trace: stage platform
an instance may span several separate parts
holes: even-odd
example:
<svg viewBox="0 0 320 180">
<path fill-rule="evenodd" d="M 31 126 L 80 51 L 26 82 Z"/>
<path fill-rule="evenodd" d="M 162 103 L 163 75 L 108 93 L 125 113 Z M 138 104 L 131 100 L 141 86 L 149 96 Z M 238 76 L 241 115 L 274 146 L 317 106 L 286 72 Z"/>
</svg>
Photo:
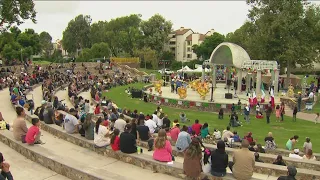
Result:
<svg viewBox="0 0 320 180">
<path fill-rule="evenodd" d="M 161 88 L 162 92 L 161 97 L 155 90 L 153 86 L 151 94 L 149 90 L 150 86 L 146 87 L 144 92 L 148 95 L 150 102 L 160 105 L 186 109 L 193 109 L 201 111 L 218 112 L 220 108 L 225 109 L 225 112 L 229 111 L 232 104 L 237 105 L 240 98 L 242 105 L 235 108 L 239 109 L 243 109 L 245 104 L 248 104 L 248 97 L 246 92 L 243 92 L 235 96 L 235 91 L 230 88 L 229 93 L 234 94 L 232 99 L 225 99 L 225 93 L 228 93 L 228 89 L 225 89 L 225 83 L 218 83 L 216 88 L 214 89 L 213 98 L 213 102 L 210 101 L 211 97 L 211 87 L 209 92 L 206 96 L 205 100 L 201 99 L 199 94 L 195 91 L 190 88 L 187 89 L 187 97 L 184 99 L 180 99 L 179 95 L 171 92 L 171 87 L 167 86 Z M 268 92 L 266 94 L 265 103 L 261 104 L 264 106 L 270 101 L 270 96 Z M 275 103 L 278 104 L 280 103 L 280 98 L 275 96 Z M 253 112 L 256 108 L 251 108 Z"/>
</svg>

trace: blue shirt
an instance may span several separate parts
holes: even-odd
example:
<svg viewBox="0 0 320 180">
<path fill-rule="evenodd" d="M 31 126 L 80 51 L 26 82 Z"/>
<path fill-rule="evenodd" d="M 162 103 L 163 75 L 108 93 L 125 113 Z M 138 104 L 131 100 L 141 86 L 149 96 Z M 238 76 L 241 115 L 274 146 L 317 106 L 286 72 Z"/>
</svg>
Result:
<svg viewBox="0 0 320 180">
<path fill-rule="evenodd" d="M 178 152 L 182 152 L 189 147 L 190 143 L 191 143 L 191 139 L 190 134 L 186 133 L 188 132 L 182 131 L 181 131 L 178 136 L 177 142 L 176 143 L 176 147 Z"/>
</svg>

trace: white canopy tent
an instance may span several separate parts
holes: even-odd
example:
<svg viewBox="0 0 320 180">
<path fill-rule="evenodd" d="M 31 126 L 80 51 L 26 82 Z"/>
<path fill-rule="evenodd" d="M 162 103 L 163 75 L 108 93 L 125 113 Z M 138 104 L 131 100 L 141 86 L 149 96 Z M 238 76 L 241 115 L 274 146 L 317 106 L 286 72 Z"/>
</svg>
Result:
<svg viewBox="0 0 320 180">
<path fill-rule="evenodd" d="M 181 72 L 185 73 L 194 72 L 194 70 L 193 70 L 187 66 L 183 67 L 182 69 L 178 70 L 177 71 L 177 72 Z"/>
<path fill-rule="evenodd" d="M 193 72 L 202 72 L 203 69 L 202 66 L 198 66 L 197 69 L 193 70 Z M 205 68 L 205 72 L 211 72 L 211 69 L 209 69 Z"/>
</svg>

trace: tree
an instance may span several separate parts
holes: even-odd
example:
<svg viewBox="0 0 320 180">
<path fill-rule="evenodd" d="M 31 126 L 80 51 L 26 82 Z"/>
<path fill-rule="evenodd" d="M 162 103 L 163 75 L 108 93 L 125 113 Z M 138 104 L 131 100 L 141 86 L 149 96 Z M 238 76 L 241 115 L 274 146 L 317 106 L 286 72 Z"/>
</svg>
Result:
<svg viewBox="0 0 320 180">
<path fill-rule="evenodd" d="M 91 26 L 90 31 L 90 35 L 89 35 L 91 43 L 93 44 L 103 42 L 107 42 L 107 32 L 106 34 L 108 22 L 106 21 L 98 21 L 97 23 L 93 23 Z"/>
<path fill-rule="evenodd" d="M 92 57 L 93 58 L 98 58 L 107 57 L 105 58 L 109 57 L 110 53 L 110 51 L 109 47 L 107 43 L 101 42 L 102 43 L 98 43 L 94 44 L 91 48 L 91 52 L 90 50 Z"/>
<path fill-rule="evenodd" d="M 38 34 L 32 29 L 26 29 L 25 32 L 19 34 L 16 40 L 21 46 L 23 54 L 23 59 L 30 58 L 31 55 L 39 54 L 41 50 L 40 42 L 40 38 Z"/>
<path fill-rule="evenodd" d="M 79 50 L 83 49 L 84 48 L 90 48 L 91 46 L 90 40 L 89 35 L 90 37 L 90 31 L 91 17 L 88 15 L 81 15 L 83 14 L 79 15 L 74 19 L 69 22 L 67 28 L 64 30 L 63 35 L 62 43 L 64 48 L 65 49 L 70 53 L 76 53 L 78 49 Z"/>
<path fill-rule="evenodd" d="M 146 21 L 141 22 L 141 30 L 143 31 L 144 37 L 143 42 L 143 46 L 148 47 L 152 48 L 151 49 L 156 51 L 158 58 L 163 53 L 165 43 L 167 43 L 169 39 L 168 35 L 172 32 L 172 23 L 171 21 L 167 21 L 164 17 L 159 14 L 156 14 L 150 18 Z"/>
<path fill-rule="evenodd" d="M 293 67 L 297 64 L 305 65 L 309 65 L 315 61 L 317 61 L 319 56 L 319 32 L 320 12 L 318 6 L 312 5 L 303 0 L 288 1 L 286 0 L 251 0 L 246 2 L 251 6 L 248 16 L 251 22 L 256 28 L 255 36 L 252 36 L 253 40 L 259 47 L 261 59 L 277 60 L 280 64 L 283 71 L 283 67 L 287 67 L 287 75 L 290 76 L 291 67 Z M 285 83 L 288 87 L 289 82 Z M 250 46 L 254 46 L 252 43 Z"/>
<path fill-rule="evenodd" d="M 93 58 L 92 54 L 91 49 L 88 48 L 84 48 L 81 52 L 80 57 L 79 55 L 79 60 L 82 61 L 87 61 Z"/>
<path fill-rule="evenodd" d="M 21 48 L 22 48 L 20 44 L 17 42 L 13 42 L 6 44 L 4 47 L 2 53 L 1 51 L 2 56 L 8 60 L 16 59 L 20 59 L 21 52 Z"/>
<path fill-rule="evenodd" d="M 225 38 L 224 35 L 218 34 L 220 33 L 215 32 L 210 36 L 205 38 L 203 42 L 198 46 L 199 45 L 194 46 L 196 45 L 193 46 L 193 50 L 197 55 L 198 58 L 201 57 L 204 59 L 209 59 L 213 50 L 220 44 L 223 42 L 224 42 Z"/>
<path fill-rule="evenodd" d="M 153 69 L 157 69 L 158 65 L 158 63 L 157 54 L 155 50 L 153 50 L 149 47 L 142 47 L 144 48 L 135 51 L 134 53 L 136 57 L 139 57 L 144 63 L 146 67 L 147 62 L 148 63 L 150 63 L 152 65 Z"/>
<path fill-rule="evenodd" d="M 44 53 L 47 58 L 50 56 L 51 52 L 53 49 L 52 39 L 51 35 L 47 32 L 44 31 L 40 33 L 40 43 L 41 49 Z"/>
<path fill-rule="evenodd" d="M 36 23 L 36 12 L 34 9 L 34 5 L 35 7 L 33 0 L 1 0 L 0 3 L 0 27 L 2 31 L 9 29 L 13 24 L 17 24 L 18 25 L 22 24 L 24 20 L 28 20 L 29 19 Z"/>
</svg>

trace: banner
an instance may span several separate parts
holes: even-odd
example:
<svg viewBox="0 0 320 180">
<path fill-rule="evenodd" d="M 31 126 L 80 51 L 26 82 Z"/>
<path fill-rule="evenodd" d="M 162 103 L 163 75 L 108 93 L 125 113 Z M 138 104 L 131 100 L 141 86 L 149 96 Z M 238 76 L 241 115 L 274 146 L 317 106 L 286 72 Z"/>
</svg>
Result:
<svg viewBox="0 0 320 180">
<path fill-rule="evenodd" d="M 191 102 L 190 101 L 189 106 L 195 106 L 197 104 L 195 102 Z"/>
<path fill-rule="evenodd" d="M 167 99 L 165 99 L 165 102 L 168 103 L 170 101 Z"/>
<path fill-rule="evenodd" d="M 199 106 L 197 107 L 201 106 L 201 102 L 196 102 L 196 106 Z"/>
<path fill-rule="evenodd" d="M 182 105 L 182 101 L 178 101 L 178 105 Z"/>
<path fill-rule="evenodd" d="M 208 107 L 210 105 L 207 103 L 203 103 L 203 107 Z"/>
<path fill-rule="evenodd" d="M 140 59 L 137 57 L 127 58 L 123 58 L 111 57 L 110 60 L 111 62 L 120 63 L 118 64 L 125 63 L 140 63 Z"/>
</svg>

